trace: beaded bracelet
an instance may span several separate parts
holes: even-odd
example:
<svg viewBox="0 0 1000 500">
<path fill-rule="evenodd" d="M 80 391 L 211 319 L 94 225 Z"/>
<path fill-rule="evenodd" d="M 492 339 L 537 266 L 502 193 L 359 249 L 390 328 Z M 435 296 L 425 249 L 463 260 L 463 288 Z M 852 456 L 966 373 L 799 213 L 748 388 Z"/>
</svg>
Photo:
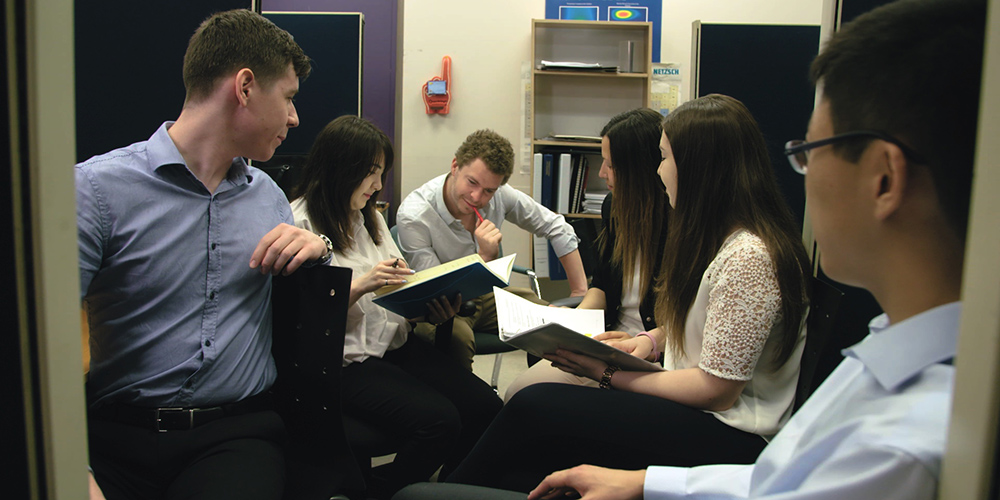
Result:
<svg viewBox="0 0 1000 500">
<path fill-rule="evenodd" d="M 639 332 L 635 337 L 637 338 L 641 336 L 645 336 L 649 338 L 652 342 L 652 346 L 653 362 L 657 361 L 659 358 L 659 353 L 656 339 L 647 331 Z"/>
<path fill-rule="evenodd" d="M 620 367 L 615 365 L 608 365 L 603 373 L 599 386 L 602 389 L 612 389 L 611 383 L 611 379 L 614 373 L 620 370 Z"/>
</svg>

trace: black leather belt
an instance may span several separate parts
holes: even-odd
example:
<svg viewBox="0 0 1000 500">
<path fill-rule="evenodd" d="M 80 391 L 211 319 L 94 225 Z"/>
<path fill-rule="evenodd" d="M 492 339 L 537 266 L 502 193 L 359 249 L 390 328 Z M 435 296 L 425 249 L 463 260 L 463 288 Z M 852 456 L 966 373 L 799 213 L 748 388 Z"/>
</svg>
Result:
<svg viewBox="0 0 1000 500">
<path fill-rule="evenodd" d="M 160 432 L 192 429 L 227 416 L 235 416 L 265 410 L 272 409 L 272 401 L 268 392 L 258 394 L 237 402 L 213 407 L 193 408 L 164 407 L 158 408 L 145 408 L 119 404 L 112 404 L 97 409 L 90 412 L 90 418 L 115 422 L 147 428 Z"/>
</svg>

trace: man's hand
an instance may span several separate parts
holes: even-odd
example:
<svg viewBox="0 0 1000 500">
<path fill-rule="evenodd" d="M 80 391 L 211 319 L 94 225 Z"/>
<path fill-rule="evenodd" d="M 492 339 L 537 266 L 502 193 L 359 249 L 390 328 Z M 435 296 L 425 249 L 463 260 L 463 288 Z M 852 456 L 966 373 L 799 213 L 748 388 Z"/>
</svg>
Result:
<svg viewBox="0 0 1000 500">
<path fill-rule="evenodd" d="M 488 262 L 499 257 L 499 246 L 502 239 L 502 235 L 498 228 L 489 220 L 485 219 L 480 222 L 478 222 L 474 234 L 479 250 L 479 254 Z"/>
<path fill-rule="evenodd" d="M 89 485 L 89 496 L 90 500 L 105 500 L 105 496 L 104 496 L 102 491 L 98 485 L 92 473 L 88 471 Z"/>
<path fill-rule="evenodd" d="M 322 239 L 312 232 L 283 222 L 270 231 L 260 240 L 251 257 L 250 268 L 254 269 L 259 267 L 261 273 L 276 275 L 280 273 L 288 275 L 298 269 L 303 263 L 318 259 L 326 253 L 326 246 Z"/>
<path fill-rule="evenodd" d="M 440 297 L 427 303 L 428 313 L 426 317 L 416 319 L 415 321 L 427 321 L 437 326 L 447 321 L 456 315 L 462 303 L 462 298 L 461 293 L 457 293 L 453 301 L 449 302 L 445 296 Z"/>
<path fill-rule="evenodd" d="M 528 500 L 532 500 L 566 498 L 573 490 L 580 495 L 581 500 L 637 500 L 642 498 L 646 470 L 629 471 L 609 469 L 588 465 L 582 465 L 566 470 L 556 472 L 548 476 L 533 490 L 528 494 Z"/>
</svg>

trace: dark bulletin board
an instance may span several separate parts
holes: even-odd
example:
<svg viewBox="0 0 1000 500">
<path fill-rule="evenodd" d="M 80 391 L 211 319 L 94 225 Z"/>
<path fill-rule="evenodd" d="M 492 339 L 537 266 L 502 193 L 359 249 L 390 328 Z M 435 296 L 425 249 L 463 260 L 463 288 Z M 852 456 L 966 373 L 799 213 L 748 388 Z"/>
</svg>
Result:
<svg viewBox="0 0 1000 500">
<path fill-rule="evenodd" d="M 308 153 L 316 136 L 328 122 L 344 114 L 361 115 L 361 99 L 360 92 L 362 80 L 361 68 L 363 16 L 357 13 L 276 13 L 264 12 L 266 17 L 293 35 L 296 41 L 313 61 L 312 72 L 306 80 L 300 83 L 300 90 L 296 98 L 296 107 L 301 125 L 289 132 L 287 139 L 276 152 L 282 155 L 303 155 Z"/>
<path fill-rule="evenodd" d="M 728 95 L 738 99 L 746 105 L 758 122 L 763 132 L 781 190 L 801 226 L 805 202 L 802 176 L 792 171 L 783 152 L 787 140 L 804 138 L 813 107 L 815 93 L 808 77 L 809 65 L 819 50 L 819 26 L 736 25 L 716 24 L 701 24 L 700 59 L 698 71 L 698 96 L 716 93 Z"/>
<path fill-rule="evenodd" d="M 79 0 L 75 2 L 76 128 L 78 161 L 148 138 L 163 121 L 175 119 L 181 111 L 185 94 L 182 77 L 183 56 L 190 38 L 199 24 L 214 12 L 238 8 L 251 8 L 251 0 L 201 0 L 197 2 L 146 2 L 130 0 Z"/>
</svg>

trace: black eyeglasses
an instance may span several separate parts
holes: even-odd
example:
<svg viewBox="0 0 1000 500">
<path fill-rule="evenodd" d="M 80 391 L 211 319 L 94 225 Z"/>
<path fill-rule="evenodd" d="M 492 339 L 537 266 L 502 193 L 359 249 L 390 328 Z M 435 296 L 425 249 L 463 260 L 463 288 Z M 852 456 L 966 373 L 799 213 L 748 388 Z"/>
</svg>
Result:
<svg viewBox="0 0 1000 500">
<path fill-rule="evenodd" d="M 914 162 L 924 164 L 922 156 L 894 137 L 883 132 L 871 130 L 862 130 L 836 135 L 828 138 L 810 142 L 802 140 L 793 140 L 786 143 L 784 152 L 787 156 L 792 168 L 798 173 L 803 175 L 807 172 L 808 150 L 846 140 L 864 137 L 874 137 L 896 145 Z"/>
</svg>

